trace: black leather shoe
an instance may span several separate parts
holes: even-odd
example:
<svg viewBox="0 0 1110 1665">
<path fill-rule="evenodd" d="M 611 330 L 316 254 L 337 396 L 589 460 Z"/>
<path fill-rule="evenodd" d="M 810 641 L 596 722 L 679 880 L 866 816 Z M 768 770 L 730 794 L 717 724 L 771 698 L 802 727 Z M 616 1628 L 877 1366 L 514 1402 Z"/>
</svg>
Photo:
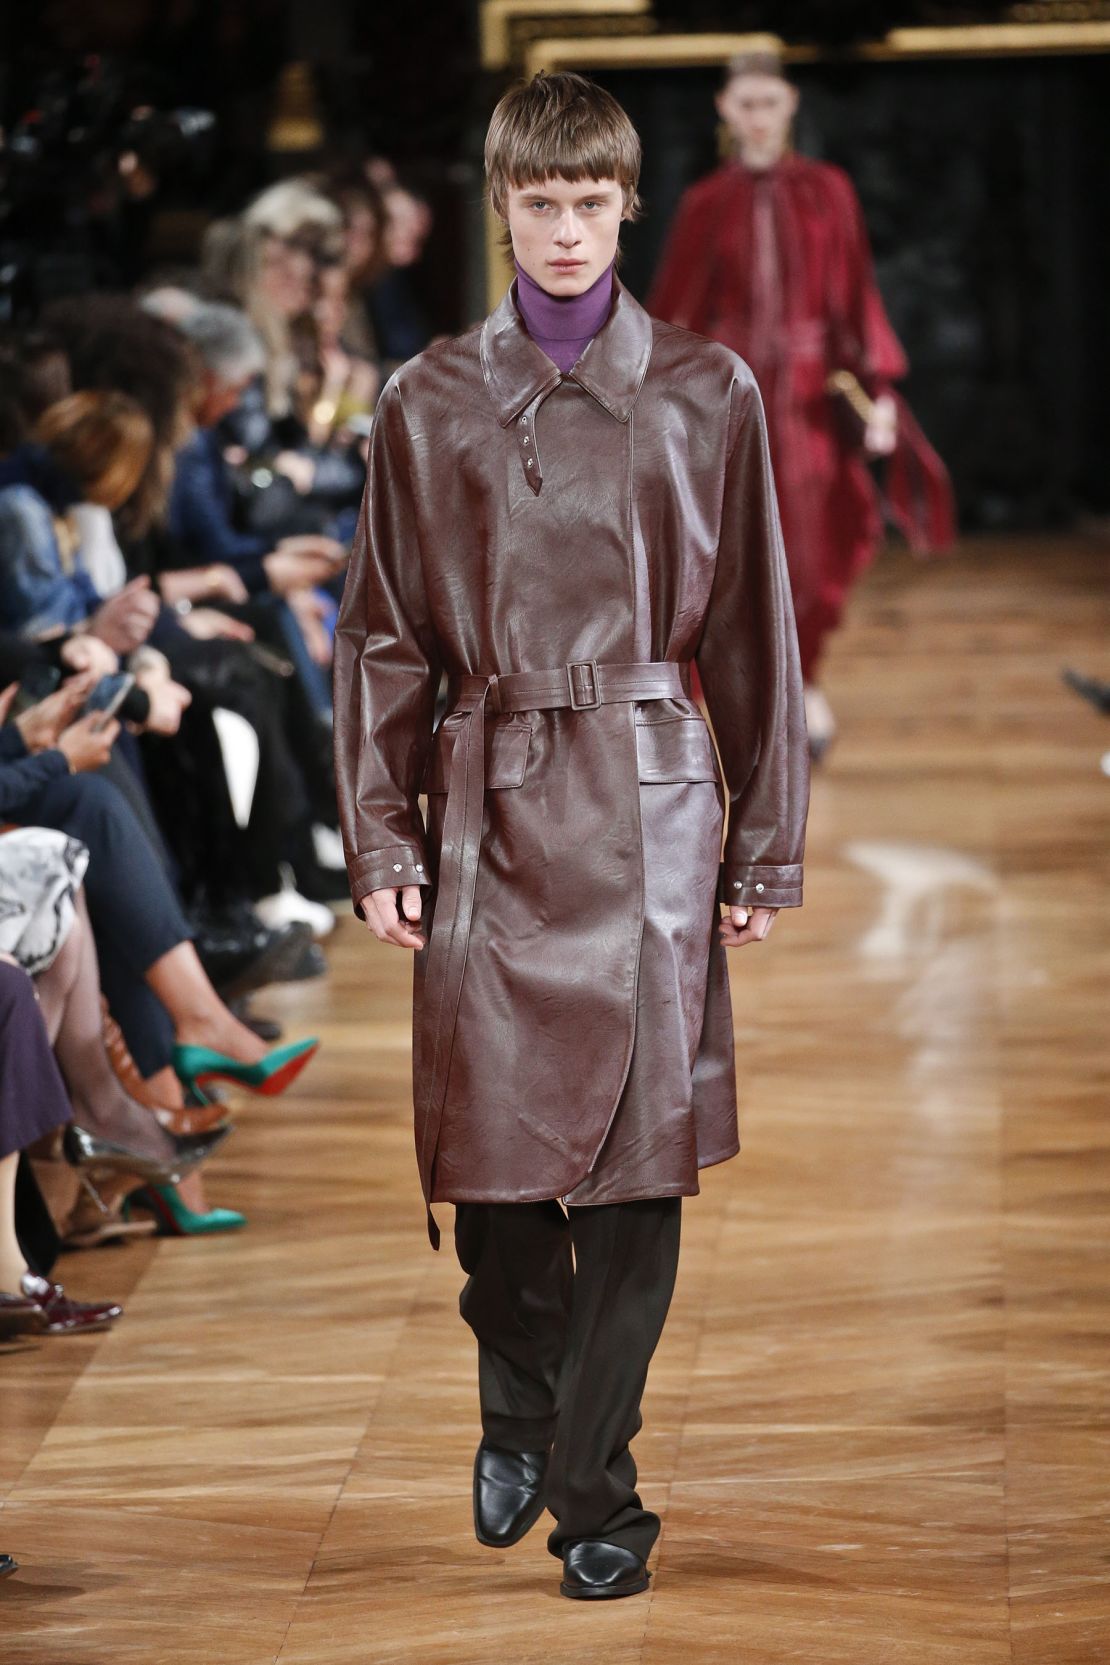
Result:
<svg viewBox="0 0 1110 1665">
<path fill-rule="evenodd" d="M 488 1444 L 484 1439 L 478 1447 L 474 1466 L 473 1499 L 475 1532 L 479 1542 L 488 1547 L 506 1548 L 520 1541 L 537 1521 L 544 1508 L 543 1484 L 547 1466 L 546 1453 L 509 1451 Z"/>
<path fill-rule="evenodd" d="M 0 1579 L 7 1577 L 14 1573 L 18 1570 L 18 1563 L 9 1555 L 0 1553 Z"/>
<path fill-rule="evenodd" d="M 650 1577 L 643 1559 L 634 1552 L 617 1545 L 598 1540 L 582 1540 L 573 1544 L 565 1551 L 563 1559 L 564 1575 L 560 1588 L 562 1595 L 574 1599 L 597 1600 L 620 1598 L 643 1592 L 648 1588 Z"/>
</svg>

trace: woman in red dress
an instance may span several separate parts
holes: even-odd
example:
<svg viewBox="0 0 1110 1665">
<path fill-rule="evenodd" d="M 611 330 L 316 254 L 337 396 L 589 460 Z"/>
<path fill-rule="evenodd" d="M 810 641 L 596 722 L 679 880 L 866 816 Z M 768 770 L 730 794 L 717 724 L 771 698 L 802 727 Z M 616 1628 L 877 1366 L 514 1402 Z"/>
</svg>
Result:
<svg viewBox="0 0 1110 1665">
<path fill-rule="evenodd" d="M 861 208 L 851 181 L 839 168 L 795 154 L 789 136 L 799 97 L 772 53 L 752 53 L 732 61 L 716 104 L 737 146 L 737 156 L 691 187 L 682 198 L 647 303 L 650 313 L 726 343 L 750 364 L 763 395 L 797 620 L 811 749 L 820 758 L 835 733 L 834 719 L 817 681 L 822 646 L 839 621 L 849 588 L 876 553 L 884 529 L 879 494 L 867 465 L 869 457 L 887 457 L 885 486 L 890 514 L 918 552 L 944 548 L 954 536 L 951 497 L 946 471 L 892 388 L 908 367 L 877 290 Z"/>
</svg>

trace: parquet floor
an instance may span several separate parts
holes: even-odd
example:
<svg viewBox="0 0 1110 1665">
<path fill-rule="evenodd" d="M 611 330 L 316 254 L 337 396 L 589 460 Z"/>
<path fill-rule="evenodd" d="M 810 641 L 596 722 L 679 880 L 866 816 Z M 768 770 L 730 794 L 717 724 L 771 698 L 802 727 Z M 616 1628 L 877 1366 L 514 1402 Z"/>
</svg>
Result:
<svg viewBox="0 0 1110 1665">
<path fill-rule="evenodd" d="M 2 1665 L 518 1665 L 656 1665 L 719 1660 L 752 1665 L 1105 1665 L 1110 1657 L 1110 1138 L 1106 1122 L 1108 780 L 1097 771 L 1110 726 L 1059 685 L 1064 662 L 1109 675 L 1104 546 L 983 541 L 943 567 L 888 556 L 860 592 L 827 674 L 845 735 L 814 791 L 807 908 L 780 920 L 772 944 L 733 957 L 746 1153 L 708 1178 L 686 1213 L 683 1266 L 637 1449 L 647 1499 L 666 1516 L 652 1595 L 598 1608 L 561 1601 L 541 1530 L 506 1555 L 480 1549 L 469 1532 L 469 1484 L 476 1425 L 472 1345 L 455 1312 L 458 1269 L 427 1249 L 409 1140 L 407 965 L 345 917 L 333 941 L 331 979 L 266 1000 L 298 1032 L 320 1030 L 326 1047 L 300 1091 L 275 1105 L 247 1105 L 212 1189 L 252 1217 L 242 1238 L 163 1242 L 68 1259 L 61 1271 L 74 1290 L 125 1296 L 127 1316 L 110 1337 L 40 1345 L 0 1356 L 0 1541 L 24 1566 L 0 1591 Z"/>
</svg>

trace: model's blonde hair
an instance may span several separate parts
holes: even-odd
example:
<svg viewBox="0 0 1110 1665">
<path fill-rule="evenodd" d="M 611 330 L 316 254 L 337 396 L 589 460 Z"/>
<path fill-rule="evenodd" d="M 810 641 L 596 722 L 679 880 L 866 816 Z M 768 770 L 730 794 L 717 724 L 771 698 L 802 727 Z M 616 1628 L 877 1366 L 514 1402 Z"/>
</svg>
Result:
<svg viewBox="0 0 1110 1665">
<path fill-rule="evenodd" d="M 790 84 L 782 58 L 775 50 L 761 48 L 738 53 L 729 60 L 724 72 L 724 85 L 729 85 L 735 80 L 745 76 L 763 76 L 781 80 Z"/>
<path fill-rule="evenodd" d="M 505 220 L 509 188 L 533 185 L 555 176 L 570 181 L 615 179 L 623 191 L 626 218 L 636 219 L 640 206 L 637 188 L 641 165 L 641 141 L 627 114 L 608 92 L 582 76 L 569 72 L 541 73 L 503 96 L 493 113 L 485 143 L 485 164 L 490 201 L 496 215 Z"/>
</svg>

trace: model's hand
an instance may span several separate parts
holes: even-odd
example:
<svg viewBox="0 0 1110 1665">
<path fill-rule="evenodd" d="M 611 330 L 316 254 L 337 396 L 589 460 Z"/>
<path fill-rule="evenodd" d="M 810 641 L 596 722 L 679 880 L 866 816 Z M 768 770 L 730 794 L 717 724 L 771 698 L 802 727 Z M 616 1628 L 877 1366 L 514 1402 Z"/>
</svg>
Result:
<svg viewBox="0 0 1110 1665">
<path fill-rule="evenodd" d="M 731 906 L 727 911 L 727 915 L 721 918 L 719 926 L 721 941 L 725 947 L 740 946 L 762 941 L 769 935 L 775 919 L 778 909 L 763 907 L 750 908 Z"/>
<path fill-rule="evenodd" d="M 873 402 L 871 415 L 867 423 L 864 435 L 864 448 L 870 456 L 884 456 L 893 453 L 897 442 L 897 406 L 893 397 L 888 394 L 882 394 Z"/>
<path fill-rule="evenodd" d="M 361 898 L 359 904 L 369 928 L 380 941 L 411 949 L 422 949 L 425 944 L 424 939 L 408 922 L 418 922 L 422 911 L 421 886 L 409 885 L 401 890 L 402 916 L 397 911 L 397 890 L 393 888 L 376 890 Z"/>
</svg>

